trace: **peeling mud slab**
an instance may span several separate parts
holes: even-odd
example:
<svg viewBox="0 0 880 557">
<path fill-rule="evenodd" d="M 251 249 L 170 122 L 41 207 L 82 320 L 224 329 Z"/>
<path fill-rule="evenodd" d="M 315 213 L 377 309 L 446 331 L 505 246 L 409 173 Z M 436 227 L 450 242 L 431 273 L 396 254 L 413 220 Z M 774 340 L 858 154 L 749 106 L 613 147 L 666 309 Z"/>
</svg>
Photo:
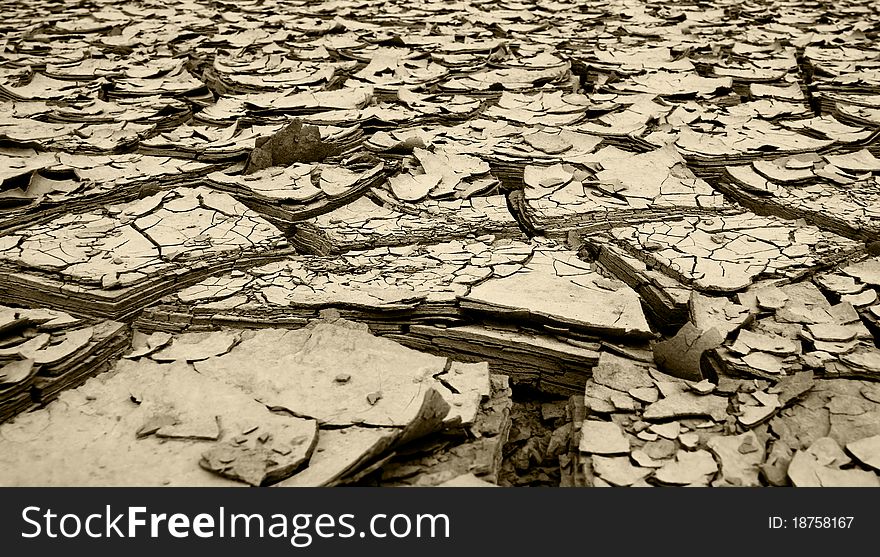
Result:
<svg viewBox="0 0 880 557">
<path fill-rule="evenodd" d="M 289 252 L 286 239 L 271 225 L 226 194 L 201 188 L 161 192 L 133 203 L 109 207 L 104 210 L 62 217 L 44 225 L 37 225 L 0 238 L 0 274 L 3 280 L 0 296 L 6 302 L 45 305 L 78 314 L 86 313 L 120 319 L 128 317 L 159 297 L 215 273 L 235 267 L 261 263 Z"/>
<path fill-rule="evenodd" d="M 709 184 L 693 175 L 675 149 L 668 146 L 651 152 L 635 154 L 613 147 L 606 147 L 595 153 L 585 171 L 569 165 L 554 165 L 549 167 L 527 166 L 524 171 L 524 191 L 511 194 L 514 204 L 530 227 L 553 237 L 565 237 L 570 229 L 585 232 L 628 224 L 703 213 L 715 214 L 721 209 L 733 210 Z"/>
<path fill-rule="evenodd" d="M 568 394 L 581 390 L 594 365 L 598 362 L 600 343 L 596 341 L 569 339 L 535 331 L 522 330 L 512 325 L 481 323 L 474 325 L 442 326 L 430 325 L 411 325 L 406 333 L 388 336 L 407 346 L 435 353 L 455 354 L 456 358 L 477 361 L 487 361 L 494 372 L 507 374 L 518 384 L 529 384 L 545 392 Z"/>
<path fill-rule="evenodd" d="M 444 147 L 436 147 L 432 150 L 416 146 L 412 148 L 413 156 L 403 158 L 401 171 L 390 177 L 384 189 L 394 198 L 402 202 L 417 202 L 429 198 L 433 199 L 454 198 L 464 199 L 497 191 L 500 182 L 490 173 L 491 166 L 481 158 Z"/>
<path fill-rule="evenodd" d="M 696 164 L 709 165 L 720 165 L 736 160 L 750 160 L 763 154 L 762 148 L 769 144 L 777 151 L 786 154 L 798 154 L 828 147 L 834 144 L 833 140 L 820 140 L 782 128 L 769 122 L 759 121 L 751 128 L 734 128 L 723 134 L 708 134 L 688 130 L 680 135 L 675 144 L 680 148 L 683 155 Z"/>
<path fill-rule="evenodd" d="M 0 306 L 0 401 L 0 422 L 8 420 L 16 414 L 52 400 L 61 390 L 78 385 L 89 377 L 108 368 L 108 364 L 128 346 L 130 335 L 128 327 L 122 323 L 92 319 L 79 319 L 62 312 L 42 309 L 23 309 Z"/>
<path fill-rule="evenodd" d="M 5 116 L 0 121 L 0 141 L 21 148 L 35 148 L 42 151 L 59 150 L 100 155 L 107 155 L 126 151 L 141 141 L 156 131 L 155 125 L 130 122 L 114 123 L 53 123 L 36 121 L 31 119 Z"/>
<path fill-rule="evenodd" d="M 461 308 L 495 317 L 507 318 L 518 317 L 555 327 L 611 338 L 647 339 L 653 336 L 642 311 L 639 299 L 633 290 L 620 281 L 605 277 L 570 251 L 548 245 L 537 250 L 521 271 L 476 285 L 469 293 L 461 297 Z"/>
<path fill-rule="evenodd" d="M 229 485 L 230 481 L 259 486 L 287 480 L 289 485 L 322 485 L 334 482 L 402 446 L 442 430 L 453 431 L 471 428 L 496 436 L 504 435 L 506 381 L 501 381 L 493 392 L 487 364 L 463 364 L 409 350 L 391 341 L 371 336 L 364 326 L 339 320 L 319 323 L 297 331 L 273 329 L 137 336 L 132 352 L 116 363 L 113 370 L 88 381 L 83 387 L 66 392 L 48 406 L 0 426 L 5 461 L 2 485 Z M 19 465 L 36 453 L 42 454 L 38 468 Z M 317 447 L 321 447 L 320 457 L 310 461 Z"/>
<path fill-rule="evenodd" d="M 184 362 L 161 364 L 151 361 L 122 360 L 113 371 L 94 378 L 78 389 L 67 392 L 45 409 L 24 415 L 0 427 L 4 463 L 1 484 L 6 485 L 48 485 L 160 486 L 165 485 L 212 486 L 235 485 L 233 479 L 212 473 L 198 465 L 206 452 L 231 447 L 236 436 L 247 435 L 242 445 L 265 450 L 276 444 L 287 456 L 278 455 L 278 464 L 298 466 L 310 455 L 317 433 L 316 421 L 274 414 L 240 390 L 200 375 Z M 258 446 L 258 435 L 271 435 L 273 443 L 264 449 Z M 231 452 L 227 457 L 219 456 L 233 470 L 238 456 Z M 257 466 L 245 477 L 258 484 L 263 480 L 256 478 Z M 215 401 L 209 408 L 205 400 Z"/>
<path fill-rule="evenodd" d="M 38 223 L 44 223 L 65 214 L 87 212 L 93 208 L 127 202 L 182 185 L 193 185 L 210 172 L 216 169 L 217 165 L 159 156 L 147 156 L 139 154 L 92 156 L 64 153 L 38 153 L 31 149 L 4 149 L 0 155 L 0 231 L 7 233 Z"/>
<path fill-rule="evenodd" d="M 745 213 L 737 215 L 722 215 L 686 218 L 665 222 L 653 222 L 617 228 L 603 235 L 593 235 L 585 238 L 592 253 L 596 254 L 599 262 L 613 269 L 626 282 L 640 284 L 639 268 L 627 265 L 627 257 L 641 259 L 648 268 L 658 269 L 688 288 L 719 294 L 741 291 L 760 279 L 774 279 L 791 281 L 859 254 L 863 244 L 800 222 Z"/>
<path fill-rule="evenodd" d="M 580 102 L 585 102 L 585 97 L 578 95 L 564 95 L 558 92 L 550 95 L 539 94 L 515 95 L 509 100 L 514 104 L 532 104 L 531 108 L 521 111 L 505 110 L 506 119 L 488 119 L 480 116 L 453 126 L 429 126 L 407 127 L 378 132 L 366 140 L 365 147 L 383 157 L 405 162 L 413 160 L 407 155 L 431 148 L 455 161 L 461 161 L 460 167 L 483 170 L 474 159 L 478 159 L 491 170 L 492 180 L 457 180 L 454 188 L 430 186 L 425 193 L 441 194 L 445 189 L 448 195 L 467 197 L 476 191 L 494 187 L 494 177 L 499 180 L 505 190 L 522 189 L 525 168 L 530 165 L 548 166 L 568 164 L 581 166 L 595 164 L 595 150 L 604 141 L 601 137 L 566 127 L 549 124 L 554 115 L 550 112 L 559 106 L 565 111 L 571 108 L 566 98 L 578 97 Z M 416 176 L 423 175 L 451 174 L 455 169 L 427 168 L 420 163 L 413 164 Z M 580 107 L 574 112 L 560 114 L 565 119 L 580 119 L 584 107 Z M 500 108 L 509 94 L 503 92 L 497 106 L 492 108 Z M 649 149 L 652 145 L 646 144 L 641 149 Z"/>
<path fill-rule="evenodd" d="M 481 240 L 460 240 L 428 245 L 411 245 L 350 252 L 334 257 L 297 256 L 246 271 L 229 273 L 186 288 L 145 313 L 139 321 L 144 328 L 207 327 L 224 322 L 270 325 L 282 321 L 295 325 L 317 316 L 322 309 L 335 308 L 344 317 L 370 323 L 374 328 L 399 332 L 401 326 L 424 319 L 460 320 L 458 297 L 465 295 L 474 285 L 496 276 L 504 276 L 519 271 L 532 254 L 534 247 L 526 243 L 489 237 Z"/>
<path fill-rule="evenodd" d="M 297 223 L 291 242 L 299 250 L 305 253 L 325 255 L 385 246 L 402 246 L 412 243 L 426 244 L 474 236 L 479 237 L 490 235 L 500 238 L 525 239 L 518 223 L 509 211 L 506 199 L 500 195 L 449 200 L 430 200 L 417 203 L 404 203 L 386 196 L 373 200 L 365 196 L 333 211 L 304 222 Z"/>
<path fill-rule="evenodd" d="M 754 161 L 748 166 L 728 166 L 725 170 L 726 176 L 716 182 L 720 190 L 754 211 L 789 218 L 802 218 L 827 230 L 850 237 L 874 241 L 880 238 L 876 223 L 878 199 L 880 195 L 880 183 L 877 176 L 880 172 L 880 162 L 867 148 L 853 153 L 826 155 L 819 155 L 814 153 Z"/>
<path fill-rule="evenodd" d="M 571 252 L 548 244 L 483 240 L 351 252 L 332 258 L 302 256 L 243 272 L 217 277 L 191 287 L 144 312 L 137 323 L 148 330 L 208 329 L 224 324 L 271 326 L 282 322 L 295 329 L 327 309 L 335 309 L 344 317 L 367 322 L 375 333 L 391 336 L 405 345 L 470 361 L 489 361 L 496 373 L 509 374 L 514 382 L 538 383 L 555 392 L 568 393 L 582 389 L 601 342 L 639 350 L 653 335 L 645 319 L 637 295 L 623 283 L 603 276 Z"/>
<path fill-rule="evenodd" d="M 365 326 L 340 320 L 332 323 L 317 322 L 311 326 L 297 330 L 269 329 L 233 333 L 239 340 L 232 351 L 192 364 L 202 375 L 235 385 L 271 408 L 315 419 L 323 426 L 338 427 L 355 424 L 380 427 L 403 427 L 410 423 L 420 409 L 419 403 L 428 389 L 432 388 L 447 396 L 454 407 L 447 419 L 459 418 L 462 423 L 472 423 L 480 399 L 489 394 L 488 367 L 484 364 L 451 364 L 444 358 L 416 352 L 390 340 L 373 337 Z M 198 338 L 211 338 L 220 333 L 187 333 Z M 160 351 L 150 357 L 160 360 L 171 358 Z M 444 385 L 460 383 L 453 391 Z"/>
<path fill-rule="evenodd" d="M 385 163 L 377 160 L 359 160 L 355 157 L 338 164 L 296 162 L 286 166 L 272 166 L 247 174 L 238 173 L 236 168 L 208 175 L 208 184 L 219 190 L 227 192 L 277 226 L 285 230 L 296 221 L 310 219 L 356 200 L 372 187 L 381 182 L 385 177 Z"/>
<path fill-rule="evenodd" d="M 638 293 L 643 303 L 646 313 L 659 328 L 666 332 L 683 324 L 687 319 L 688 304 L 692 291 L 689 287 L 663 271 L 650 265 L 645 261 L 621 249 L 612 248 L 607 245 L 597 249 L 595 243 L 587 242 L 580 246 L 578 253 L 583 260 L 599 263 L 609 274 L 621 280 Z M 581 244 L 581 240 L 576 239 L 575 245 Z"/>
</svg>

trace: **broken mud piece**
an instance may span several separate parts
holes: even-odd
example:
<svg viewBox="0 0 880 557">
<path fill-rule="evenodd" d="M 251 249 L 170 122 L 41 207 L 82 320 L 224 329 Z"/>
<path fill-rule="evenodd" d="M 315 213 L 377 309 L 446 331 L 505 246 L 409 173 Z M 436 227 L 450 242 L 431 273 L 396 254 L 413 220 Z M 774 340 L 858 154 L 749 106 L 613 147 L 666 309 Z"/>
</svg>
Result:
<svg viewBox="0 0 880 557">
<path fill-rule="evenodd" d="M 675 377 L 697 382 L 714 377 L 707 378 L 706 374 L 712 375 L 708 368 L 705 374 L 701 368 L 701 358 L 704 352 L 717 347 L 721 345 L 724 339 L 717 329 L 713 328 L 707 331 L 702 331 L 696 328 L 692 323 L 687 322 L 672 339 L 653 344 L 655 359 L 659 368 L 666 373 Z"/>
<path fill-rule="evenodd" d="M 405 160 L 405 165 L 410 168 L 411 172 L 404 172 L 390 178 L 387 185 L 392 196 L 402 202 L 418 202 L 429 196 L 433 198 L 469 198 L 473 196 L 497 191 L 499 181 L 490 174 L 490 165 L 478 157 L 435 148 L 434 152 L 416 147 L 413 152 L 414 158 Z"/>
<path fill-rule="evenodd" d="M 740 408 L 740 415 L 736 418 L 744 427 L 751 428 L 766 421 L 776 414 L 779 409 L 779 405 L 766 405 L 754 406 L 750 405 Z"/>
<path fill-rule="evenodd" d="M 451 407 L 435 389 L 429 388 L 422 397 L 413 421 L 403 427 L 383 428 L 354 426 L 338 429 L 324 429 L 320 431 L 318 444 L 306 468 L 289 478 L 275 485 L 279 487 L 306 487 L 329 486 L 359 482 L 363 477 L 379 469 L 387 471 L 393 457 L 422 440 L 428 446 L 449 446 L 442 440 L 431 437 L 442 430 Z"/>
<path fill-rule="evenodd" d="M 707 182 L 695 176 L 675 148 L 668 146 L 644 153 L 633 153 L 608 145 L 595 153 L 572 160 L 569 153 L 561 154 L 561 158 L 602 168 L 596 172 L 586 172 L 570 164 L 557 164 L 549 167 L 528 165 L 524 170 L 524 191 L 512 198 L 518 214 L 532 228 L 540 231 L 553 238 L 562 238 L 570 229 L 587 233 L 625 224 L 713 212 L 730 208 L 725 201 Z"/>
<path fill-rule="evenodd" d="M 4 314 L 9 321 L 28 324 L 28 329 L 7 328 L 6 333 L 0 333 L 0 423 L 36 404 L 49 402 L 65 389 L 77 386 L 94 374 L 107 369 L 107 362 L 112 360 L 128 347 L 130 328 L 122 323 L 92 319 L 76 319 L 65 313 L 43 309 L 8 308 L 0 305 L 0 320 Z"/>
<path fill-rule="evenodd" d="M 703 380 L 696 383 L 689 384 L 689 388 L 694 392 L 698 394 L 710 394 L 716 389 L 716 385 L 708 380 Z"/>
<path fill-rule="evenodd" d="M 844 469 L 837 467 L 820 464 L 819 460 L 808 451 L 796 451 L 788 467 L 788 476 L 795 487 L 880 487 L 880 477 L 874 472 L 856 469 Z"/>
<path fill-rule="evenodd" d="M 722 297 L 706 296 L 694 291 L 691 295 L 689 302 L 689 309 L 690 319 L 697 330 L 708 331 L 712 329 L 716 329 L 723 339 L 728 338 L 735 331 L 749 322 L 751 316 L 748 308 Z"/>
<path fill-rule="evenodd" d="M 846 445 L 846 449 L 850 453 L 863 464 L 872 468 L 876 471 L 880 471 L 880 434 L 874 436 L 865 438 L 851 442 Z"/>
<path fill-rule="evenodd" d="M 681 424 L 674 421 L 662 424 L 656 424 L 649 426 L 649 431 L 667 439 L 673 440 L 677 438 L 681 431 Z"/>
<path fill-rule="evenodd" d="M 472 234 L 479 236 L 492 235 L 498 238 L 525 239 L 518 224 L 508 210 L 505 196 L 497 195 L 469 199 L 427 200 L 416 203 L 407 203 L 389 198 L 385 192 L 374 188 L 372 198 L 362 197 L 332 211 L 296 224 L 292 243 L 303 252 L 319 255 L 327 255 L 354 250 L 419 243 L 425 244 L 462 238 Z"/>
<path fill-rule="evenodd" d="M 641 260 L 649 267 L 658 269 L 677 281 L 702 293 L 727 294 L 745 289 L 760 278 L 772 277 L 796 279 L 824 265 L 830 265 L 856 254 L 860 248 L 859 243 L 813 226 L 802 223 L 747 213 L 740 214 L 687 217 L 677 220 L 647 222 L 612 229 L 608 232 L 585 237 L 585 241 L 596 253 L 600 253 L 599 261 L 626 274 L 640 276 L 641 271 L 629 264 L 621 252 Z"/>
<path fill-rule="evenodd" d="M 378 403 L 378 402 L 382 397 L 381 391 L 378 391 L 367 394 L 367 402 L 372 406 Z"/>
<path fill-rule="evenodd" d="M 149 335 L 139 332 L 135 332 L 132 339 L 132 350 L 124 355 L 123 357 L 130 359 L 136 359 L 153 353 L 169 344 L 173 338 L 171 334 L 163 332 L 155 332 Z"/>
<path fill-rule="evenodd" d="M 617 411 L 630 412 L 641 410 L 641 402 L 651 403 L 656 402 L 659 396 L 652 374 L 657 372 L 655 368 L 645 362 L 629 359 L 610 352 L 602 351 L 600 355 L 599 362 L 593 371 L 593 377 L 587 380 L 585 387 L 584 403 L 590 412 L 606 414 Z"/>
<path fill-rule="evenodd" d="M 642 449 L 637 449 L 632 451 L 630 456 L 635 463 L 644 468 L 650 468 L 654 469 L 663 467 L 666 463 L 661 460 L 656 460 L 651 457 Z"/>
<path fill-rule="evenodd" d="M 385 178 L 386 163 L 372 158 L 355 157 L 336 163 L 294 163 L 286 167 L 272 167 L 249 174 L 239 174 L 236 167 L 212 173 L 207 176 L 209 186 L 228 193 L 258 213 L 280 229 L 286 230 L 296 223 L 319 216 L 360 200 L 365 193 Z"/>
<path fill-rule="evenodd" d="M 147 419 L 144 423 L 134 434 L 139 438 L 146 437 L 155 434 L 160 430 L 165 427 L 174 425 L 178 422 L 177 418 L 172 415 L 166 414 L 157 414 Z"/>
<path fill-rule="evenodd" d="M 408 334 L 389 335 L 406 346 L 466 361 L 477 359 L 488 362 L 493 371 L 510 376 L 515 383 L 532 385 L 547 393 L 567 395 L 583 392 L 584 383 L 600 356 L 595 343 L 579 343 L 574 339 L 550 333 L 540 333 L 524 327 L 512 327 L 499 324 L 478 323 L 449 327 L 414 324 L 409 326 Z"/>
<path fill-rule="evenodd" d="M 174 189 L 134 202 L 61 217 L 43 225 L 36 225 L 19 231 L 21 241 L 0 251 L 0 299 L 24 305 L 37 304 L 74 313 L 123 319 L 164 295 L 215 273 L 272 260 L 272 256 L 291 253 L 281 232 L 229 195 L 203 187 Z"/>
<path fill-rule="evenodd" d="M 693 432 L 686 433 L 679 434 L 678 440 L 685 449 L 689 450 L 693 450 L 697 448 L 700 444 L 700 434 Z"/>
<path fill-rule="evenodd" d="M 583 330 L 592 334 L 626 338 L 650 338 L 654 335 L 649 329 L 637 294 L 624 283 L 603 277 L 571 252 L 548 246 L 537 250 L 521 272 L 479 284 L 461 299 L 460 305 L 465 308 L 494 315 L 523 315 L 536 320 Z"/>
<path fill-rule="evenodd" d="M 646 478 L 652 473 L 651 469 L 632 465 L 628 456 L 614 457 L 606 457 L 595 455 L 592 458 L 592 464 L 594 473 L 607 482 L 612 485 L 622 487 L 630 486 Z"/>
<path fill-rule="evenodd" d="M 35 370 L 34 368 L 35 362 L 31 359 L 24 359 L 22 360 L 16 360 L 8 363 L 4 363 L 0 369 L 0 387 L 7 387 L 21 382 L 29 378 Z"/>
<path fill-rule="evenodd" d="M 285 167 L 295 163 L 324 162 L 327 158 L 340 154 L 340 149 L 334 143 L 324 142 L 321 137 L 320 129 L 316 126 L 304 124 L 299 118 L 295 118 L 291 123 L 270 137 L 256 139 L 256 147 L 251 153 L 245 165 L 244 174 L 252 174 L 260 170 L 278 166 Z"/>
<path fill-rule="evenodd" d="M 649 458 L 661 461 L 672 457 L 676 451 L 676 446 L 675 442 L 667 439 L 654 439 L 656 440 L 646 442 L 640 451 Z"/>
<path fill-rule="evenodd" d="M 616 423 L 592 420 L 585 420 L 581 430 L 581 438 L 579 448 L 582 452 L 603 455 L 610 455 L 626 453 L 630 452 L 630 442 L 625 435 L 622 429 Z"/>
<path fill-rule="evenodd" d="M 292 471 L 287 464 L 305 461 L 310 454 L 318 431 L 316 421 L 272 413 L 250 396 L 235 388 L 200 374 L 181 361 L 163 365 L 142 357 L 139 361 L 121 359 L 110 372 L 96 376 L 77 389 L 65 391 L 56 402 L 0 426 L 0 485 L 131 486 L 213 486 L 242 484 L 230 480 L 246 478 L 255 484 L 262 482 L 257 471 L 221 477 L 198 466 L 203 454 L 228 444 L 239 433 L 259 423 L 259 429 L 244 437 L 257 437 L 264 431 L 273 433 L 273 442 L 286 444 L 291 451 L 287 456 L 275 453 L 265 461 L 276 464 L 249 467 L 263 472 L 263 478 L 274 478 Z M 136 391 L 141 404 L 132 404 L 130 396 Z M 219 457 L 211 461 L 221 465 Z"/>
<path fill-rule="evenodd" d="M 680 392 L 666 397 L 646 407 L 643 416 L 647 420 L 660 420 L 691 417 L 709 417 L 716 421 L 723 421 L 727 415 L 728 402 L 726 398 L 711 394 L 705 395 L 699 395 L 689 392 Z"/>
<path fill-rule="evenodd" d="M 461 394 L 449 391 L 442 383 L 455 384 L 458 378 L 445 378 L 448 363 L 445 358 L 417 352 L 390 340 L 372 335 L 365 326 L 342 320 L 317 321 L 305 328 L 295 330 L 265 329 L 241 333 L 241 342 L 225 354 L 195 362 L 194 366 L 201 374 L 240 388 L 271 408 L 286 410 L 294 415 L 315 418 L 323 425 L 343 426 L 360 425 L 384 427 L 403 427 L 412 422 L 420 407 L 414 404 L 426 390 L 435 386 L 449 401 L 450 406 L 460 403 L 453 414 L 467 424 L 472 421 L 485 389 L 470 389 L 464 386 L 472 381 L 488 384 L 488 366 L 484 364 L 458 364 L 449 370 L 454 376 L 458 371 L 466 378 L 475 376 L 460 384 Z M 327 387 L 341 374 L 350 375 L 349 380 Z"/>
<path fill-rule="evenodd" d="M 603 351 L 600 355 L 598 364 L 593 370 L 593 382 L 623 392 L 639 389 L 653 389 L 654 383 L 648 371 L 650 366 L 630 359 L 621 357 L 611 353 Z"/>
<path fill-rule="evenodd" d="M 820 465 L 838 468 L 846 466 L 851 463 L 850 457 L 846 454 L 837 441 L 830 437 L 824 437 L 816 440 L 806 451 L 813 456 Z"/>
<path fill-rule="evenodd" d="M 471 473 L 484 480 L 494 484 L 501 483 L 503 449 L 508 441 L 512 423 L 511 416 L 512 403 L 508 377 L 494 374 L 491 378 L 491 395 L 480 406 L 473 425 L 463 430 L 453 428 L 409 443 L 405 434 L 394 455 L 382 468 L 381 477 L 374 481 L 381 486 L 434 486 L 464 473 Z M 376 485 L 363 481 L 360 485 Z"/>
<path fill-rule="evenodd" d="M 203 452 L 199 464 L 202 468 L 227 478 L 242 481 L 252 486 L 258 486 L 274 483 L 290 476 L 308 460 L 319 437 L 313 432 L 309 433 L 299 429 L 276 425 L 273 431 L 266 430 L 271 426 L 262 425 L 259 435 L 255 432 L 245 436 L 243 442 L 234 441 L 215 445 Z"/>
<path fill-rule="evenodd" d="M 276 484 L 275 487 L 318 487 L 330 484 L 348 473 L 358 470 L 378 455 L 384 454 L 395 438 L 399 436 L 400 430 L 393 428 L 353 427 L 338 429 L 327 429 L 319 431 L 317 444 L 306 468 Z"/>
<path fill-rule="evenodd" d="M 718 470 L 718 465 L 710 453 L 702 449 L 691 452 L 680 450 L 676 453 L 674 461 L 670 461 L 661 468 L 657 470 L 654 477 L 662 483 L 676 485 L 707 486 Z"/>
<path fill-rule="evenodd" d="M 747 487 L 759 487 L 759 467 L 764 461 L 764 447 L 753 432 L 750 431 L 737 436 L 713 436 L 707 442 L 707 446 L 720 464 L 720 482 L 724 485 Z"/>
<path fill-rule="evenodd" d="M 815 384 L 813 370 L 796 373 L 792 376 L 784 377 L 775 385 L 769 388 L 767 392 L 771 394 L 778 394 L 779 406 L 783 407 L 795 400 L 805 393 L 811 390 Z"/>
<path fill-rule="evenodd" d="M 199 361 L 225 354 L 240 341 L 240 333 L 233 331 L 219 331 L 218 332 L 188 333 L 179 335 L 170 340 L 170 346 L 149 355 L 150 358 L 158 362 L 184 361 L 189 362 Z"/>
<path fill-rule="evenodd" d="M 843 302 L 832 305 L 818 287 L 810 280 L 779 286 L 759 286 L 739 294 L 740 301 L 753 309 L 758 318 L 738 331 L 735 341 L 728 340 L 718 349 L 707 352 L 707 365 L 721 374 L 767 378 L 775 382 L 784 380 L 791 393 L 785 395 L 785 403 L 809 389 L 812 376 L 801 376 L 794 382 L 788 379 L 805 372 L 824 377 L 873 379 L 880 375 L 880 352 L 874 344 L 873 336 L 851 304 Z M 773 309 L 760 308 L 761 298 L 767 298 L 770 293 L 778 302 Z"/>
<path fill-rule="evenodd" d="M 772 444 L 765 461 L 760 465 L 760 474 L 769 485 L 780 487 L 789 485 L 787 471 L 794 451 L 783 441 L 776 439 Z"/>
<path fill-rule="evenodd" d="M 33 405 L 30 389 L 34 382 L 39 368 L 35 366 L 33 360 L 17 360 L 4 364 L 0 368 L 0 423 L 27 409 Z"/>
</svg>

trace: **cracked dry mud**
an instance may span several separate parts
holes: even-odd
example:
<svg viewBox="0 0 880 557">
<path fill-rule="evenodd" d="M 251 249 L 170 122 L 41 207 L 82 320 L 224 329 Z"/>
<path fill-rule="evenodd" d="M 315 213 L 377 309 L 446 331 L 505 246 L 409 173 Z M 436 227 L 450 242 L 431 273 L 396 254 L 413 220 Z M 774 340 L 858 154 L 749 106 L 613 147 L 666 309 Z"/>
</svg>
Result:
<svg viewBox="0 0 880 557">
<path fill-rule="evenodd" d="M 880 474 L 880 9 L 871 1 L 552 2 L 337 1 L 67 0 L 47 4 L 4 1 L 0 40 L 0 485 L 457 486 L 879 486 Z"/>
</svg>

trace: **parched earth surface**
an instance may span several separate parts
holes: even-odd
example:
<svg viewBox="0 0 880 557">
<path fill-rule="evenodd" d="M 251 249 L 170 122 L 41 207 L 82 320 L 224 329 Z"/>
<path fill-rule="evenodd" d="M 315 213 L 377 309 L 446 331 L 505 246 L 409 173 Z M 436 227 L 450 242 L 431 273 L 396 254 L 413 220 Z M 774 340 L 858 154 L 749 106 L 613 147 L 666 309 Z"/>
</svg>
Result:
<svg viewBox="0 0 880 557">
<path fill-rule="evenodd" d="M 247 485 L 880 486 L 880 5 L 873 1 L 413 1 L 5 0 L 0 12 L 0 485 Z"/>
</svg>

